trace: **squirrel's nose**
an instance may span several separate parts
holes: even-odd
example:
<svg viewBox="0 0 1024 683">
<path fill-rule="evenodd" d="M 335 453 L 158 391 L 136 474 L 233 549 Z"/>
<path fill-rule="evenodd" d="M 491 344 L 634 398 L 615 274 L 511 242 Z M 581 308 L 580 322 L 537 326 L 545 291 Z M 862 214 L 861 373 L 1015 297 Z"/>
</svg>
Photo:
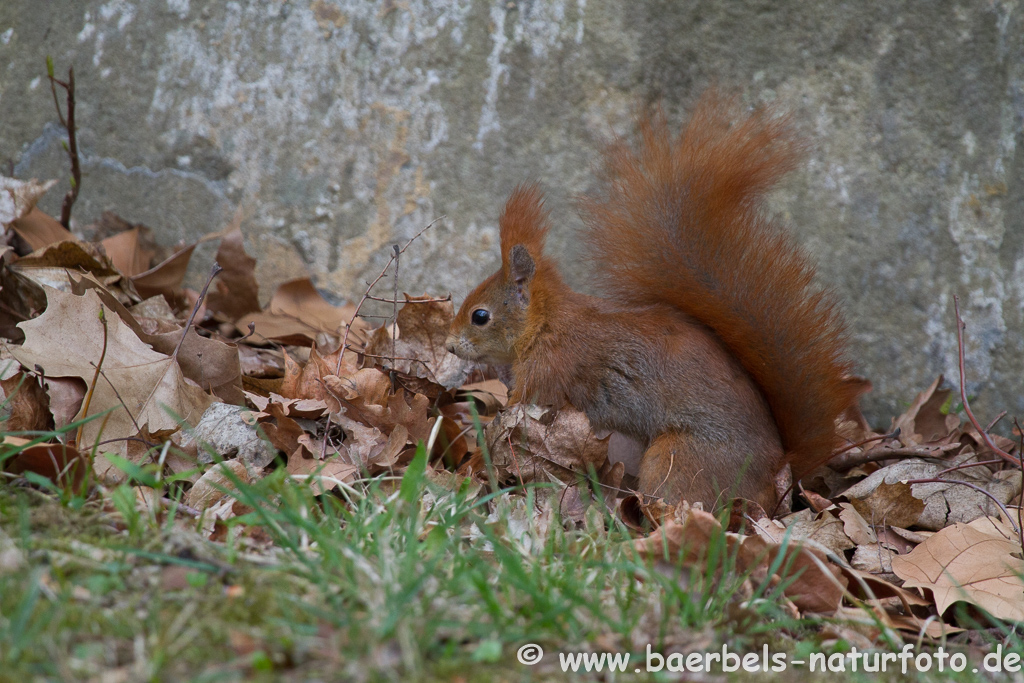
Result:
<svg viewBox="0 0 1024 683">
<path fill-rule="evenodd" d="M 455 354 L 456 350 L 457 341 L 457 337 L 453 335 L 448 335 L 446 339 L 445 347 L 449 353 Z"/>
</svg>

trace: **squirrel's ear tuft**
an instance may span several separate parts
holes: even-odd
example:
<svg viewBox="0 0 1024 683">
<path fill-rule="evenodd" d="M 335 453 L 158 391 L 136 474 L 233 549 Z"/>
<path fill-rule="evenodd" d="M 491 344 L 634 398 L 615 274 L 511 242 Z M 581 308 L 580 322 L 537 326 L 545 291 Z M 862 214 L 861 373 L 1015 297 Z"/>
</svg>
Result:
<svg viewBox="0 0 1024 683">
<path fill-rule="evenodd" d="M 522 246 L 531 257 L 531 263 L 542 256 L 545 237 L 550 226 L 548 213 L 544 207 L 544 197 L 536 183 L 517 186 L 509 197 L 499 221 L 502 259 L 503 267 L 509 269 L 512 249 L 517 246 Z"/>
</svg>

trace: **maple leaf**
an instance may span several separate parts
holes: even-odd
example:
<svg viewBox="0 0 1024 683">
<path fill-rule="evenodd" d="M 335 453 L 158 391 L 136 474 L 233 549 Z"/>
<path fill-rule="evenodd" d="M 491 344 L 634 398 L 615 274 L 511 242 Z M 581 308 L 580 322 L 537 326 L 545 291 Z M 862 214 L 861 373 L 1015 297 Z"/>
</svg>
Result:
<svg viewBox="0 0 1024 683">
<path fill-rule="evenodd" d="M 88 448 L 97 442 L 115 440 L 105 448 L 123 456 L 129 455 L 126 440 L 142 432 L 157 437 L 168 435 L 181 428 L 176 415 L 193 426 L 213 400 L 197 385 L 184 377 L 176 360 L 149 347 L 117 316 L 107 310 L 105 314 L 107 347 L 102 366 L 103 374 L 97 381 L 88 411 L 92 415 L 113 408 L 109 416 L 86 423 L 83 430 L 83 447 Z M 48 303 L 46 310 L 40 317 L 19 324 L 26 338 L 23 346 L 10 348 L 11 355 L 27 368 L 41 367 L 46 376 L 79 378 L 91 385 L 103 352 L 104 324 L 100 318 L 102 302 L 94 290 L 78 296 L 47 287 L 45 291 Z M 124 477 L 101 455 L 95 465 L 97 475 L 116 481 Z M 87 417 L 80 411 L 76 419 Z"/>
</svg>

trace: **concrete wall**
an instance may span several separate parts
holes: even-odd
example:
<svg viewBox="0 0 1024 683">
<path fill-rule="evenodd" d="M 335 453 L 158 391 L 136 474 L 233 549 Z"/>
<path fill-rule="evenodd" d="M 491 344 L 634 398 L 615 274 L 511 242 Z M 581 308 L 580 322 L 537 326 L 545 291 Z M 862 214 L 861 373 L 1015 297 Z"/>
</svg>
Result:
<svg viewBox="0 0 1024 683">
<path fill-rule="evenodd" d="M 867 403 L 871 418 L 886 418 L 940 371 L 957 381 L 952 295 L 960 294 L 968 329 L 969 388 L 987 418 L 1003 409 L 1024 416 L 1024 155 L 1017 156 L 1024 105 L 1023 13 L 1015 2 L 750 0 L 709 2 L 657 0 L 380 0 L 209 0 L 4 0 L 0 5 L 0 164 L 19 178 L 68 176 L 45 74 L 45 55 L 52 55 L 59 73 L 75 65 L 85 177 L 75 217 L 82 227 L 106 208 L 154 228 L 166 244 L 221 228 L 240 206 L 250 247 L 258 257 L 266 295 L 275 282 L 310 271 L 324 291 L 350 298 L 381 268 L 391 243 L 406 239 L 441 213 L 449 217 L 426 235 L 403 263 L 403 290 L 463 293 L 497 265 L 496 218 L 502 199 L 516 182 L 535 178 L 545 185 L 558 222 L 551 242 L 576 280 L 570 231 L 579 225 L 569 199 L 592 185 L 591 165 L 611 130 L 625 133 L 634 106 L 660 98 L 678 116 L 711 81 L 736 89 L 749 101 L 776 101 L 792 111 L 814 147 L 804 167 L 776 194 L 774 202 L 821 264 L 822 279 L 838 288 L 847 306 L 859 368 L 877 387 Z M 56 213 L 66 180 L 42 204 Z"/>
</svg>

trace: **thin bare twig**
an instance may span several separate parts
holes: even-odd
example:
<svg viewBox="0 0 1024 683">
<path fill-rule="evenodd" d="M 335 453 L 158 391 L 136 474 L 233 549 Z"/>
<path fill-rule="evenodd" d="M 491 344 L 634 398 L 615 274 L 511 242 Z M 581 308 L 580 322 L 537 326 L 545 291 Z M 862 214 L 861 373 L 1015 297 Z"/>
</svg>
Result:
<svg viewBox="0 0 1024 683">
<path fill-rule="evenodd" d="M 211 269 L 211 272 L 206 283 L 201 292 L 186 323 L 181 337 L 171 357 L 176 360 L 187 335 L 198 312 L 207 294 L 209 288 L 213 280 L 223 269 L 215 260 Z"/>
<path fill-rule="evenodd" d="M 67 83 L 54 78 L 53 61 L 47 56 L 47 72 L 55 105 L 61 125 L 66 129 L 68 136 L 68 141 L 66 149 L 71 165 L 71 188 L 65 196 L 62 203 L 60 223 L 69 230 L 72 207 L 78 197 L 81 181 L 81 172 L 76 133 L 75 114 L 75 83 L 73 67 L 69 68 Z M 58 85 L 66 91 L 66 116 L 62 113 L 56 90 Z"/>
<path fill-rule="evenodd" d="M 141 428 L 132 414 L 129 408 L 120 395 L 116 387 L 109 379 L 106 375 L 104 370 L 98 366 L 96 366 L 100 375 L 107 383 L 111 388 L 118 400 L 125 409 L 136 429 L 141 433 Z M 110 415 L 109 413 L 104 417 L 104 421 L 100 431 L 101 434 Z"/>
<path fill-rule="evenodd" d="M 108 329 L 104 306 L 100 304 L 98 316 L 103 328 L 103 344 L 99 361 L 95 366 L 94 376 L 90 385 L 89 390 L 84 400 L 81 414 L 83 417 L 87 416 L 99 377 L 107 349 L 108 343 Z M 84 428 L 84 424 L 78 426 L 75 442 L 76 448 L 81 446 L 81 441 Z"/>
<path fill-rule="evenodd" d="M 957 450 L 963 446 L 959 443 L 934 446 L 914 446 L 894 448 L 876 448 L 841 459 L 839 463 L 829 462 L 828 467 L 837 471 L 844 471 L 863 464 L 885 460 L 906 457 L 937 457 L 949 452 Z"/>
<path fill-rule="evenodd" d="M 359 316 L 362 306 L 367 299 L 372 288 L 385 276 L 395 257 L 396 256 L 392 255 L 381 272 L 373 281 L 369 283 L 365 292 L 357 305 L 352 317 L 349 323 L 346 327 L 346 331 L 342 341 L 341 352 L 338 358 L 335 374 L 340 370 L 341 363 L 344 351 L 348 349 L 348 339 L 352 324 L 357 316 Z M 432 221 L 423 228 L 406 242 L 397 252 L 399 254 L 403 253 L 410 245 L 428 229 L 447 216 L 442 215 Z"/>
<path fill-rule="evenodd" d="M 438 298 L 412 299 L 406 298 L 400 300 L 397 299 L 397 295 L 392 299 L 368 295 L 366 298 L 369 300 L 387 303 L 418 304 L 441 302 L 449 302 L 453 299 L 450 294 L 444 297 Z M 383 316 L 373 316 L 376 317 L 385 317 Z"/>
<path fill-rule="evenodd" d="M 996 460 L 978 461 L 966 463 L 945 469 L 937 473 L 936 476 L 955 471 L 981 466 L 986 466 L 994 464 L 999 464 L 1003 462 L 1001 459 L 994 459 Z"/>
<path fill-rule="evenodd" d="M 427 365 L 427 361 L 417 358 L 411 358 L 392 356 L 385 356 L 377 354 L 371 354 L 364 351 L 360 351 L 359 354 L 366 357 L 384 360 L 391 360 L 393 364 L 398 360 L 421 363 L 425 366 Z"/>
<path fill-rule="evenodd" d="M 1018 521 L 1019 527 L 1024 531 L 1024 491 L 1019 494 L 1017 503 Z M 1024 454 L 1024 431 L 1015 416 L 1014 423 L 1020 437 L 1020 441 L 1018 449 L 1019 453 Z M 1022 477 L 1022 481 L 1024 481 L 1024 459 L 1022 459 L 1021 467 Z M 1022 548 L 1024 548 L 1024 534 L 1022 534 L 1021 541 Z"/>
<path fill-rule="evenodd" d="M 429 223 L 413 236 L 400 248 L 396 245 L 394 252 L 380 273 L 371 283 L 367 283 L 367 288 L 357 305 L 346 328 L 339 351 L 335 371 L 335 375 L 339 374 L 344 354 L 348 348 L 348 341 L 352 326 L 362 307 L 369 296 L 372 289 L 385 275 L 396 257 L 403 253 L 421 235 L 439 221 L 447 216 L 442 215 Z M 332 422 L 330 412 L 328 416 L 324 430 L 324 438 L 321 450 L 321 460 L 326 456 L 329 430 Z"/>
<path fill-rule="evenodd" d="M 907 479 L 903 483 L 910 484 L 937 483 L 961 485 L 966 486 L 990 498 L 1003 512 L 1008 520 L 1014 528 L 1015 532 L 1019 535 L 1023 532 L 1020 527 L 1014 524 L 1013 520 L 1004 504 L 1000 501 L 990 492 L 981 487 L 969 482 L 959 480 L 955 480 L 936 478 Z"/>
<path fill-rule="evenodd" d="M 995 454 L 1018 467 L 1022 467 L 1022 459 L 1014 457 L 997 446 L 992 440 L 985 429 L 983 429 L 970 408 L 965 385 L 965 368 L 963 334 L 966 327 L 959 313 L 958 297 L 954 294 L 954 304 L 957 326 L 960 388 L 961 397 L 964 410 L 973 426 L 979 433 L 983 441 Z"/>
</svg>

